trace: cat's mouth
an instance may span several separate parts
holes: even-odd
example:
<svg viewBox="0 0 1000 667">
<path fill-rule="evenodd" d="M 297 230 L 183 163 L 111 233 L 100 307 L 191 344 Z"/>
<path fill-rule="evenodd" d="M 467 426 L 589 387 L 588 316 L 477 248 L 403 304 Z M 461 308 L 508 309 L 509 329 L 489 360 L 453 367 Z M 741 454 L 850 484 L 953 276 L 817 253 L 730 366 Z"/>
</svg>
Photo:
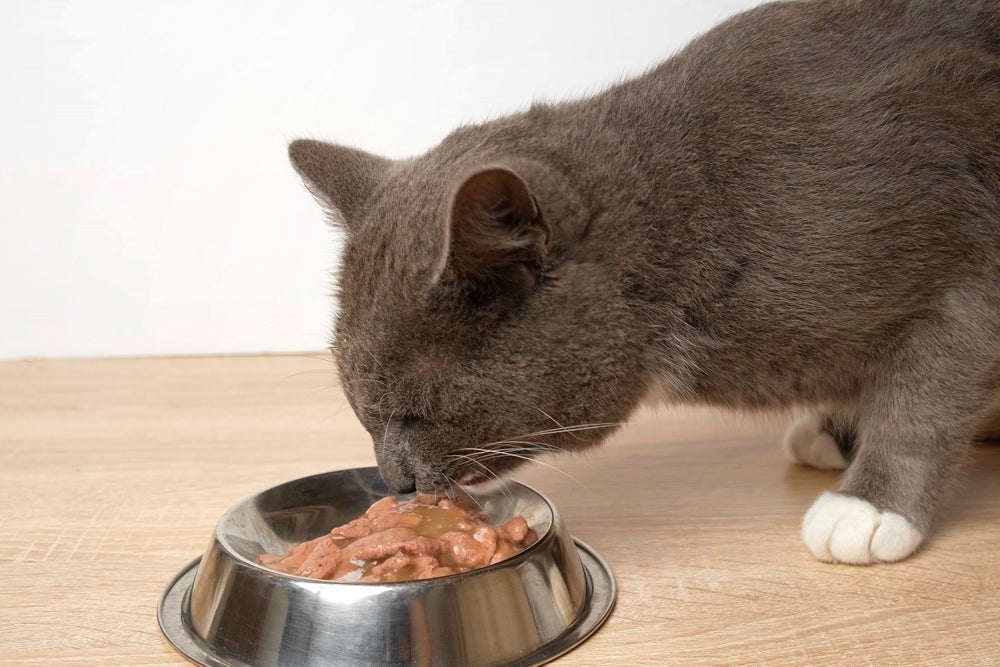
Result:
<svg viewBox="0 0 1000 667">
<path fill-rule="evenodd" d="M 457 481 L 457 485 L 465 487 L 470 486 L 474 486 L 488 481 L 489 479 L 486 475 L 478 473 L 467 472 Z"/>
<path fill-rule="evenodd" d="M 480 473 L 468 472 L 461 476 L 455 484 L 462 492 L 481 495 L 490 493 L 501 488 L 504 483 L 501 477 L 496 475 L 490 476 Z"/>
</svg>

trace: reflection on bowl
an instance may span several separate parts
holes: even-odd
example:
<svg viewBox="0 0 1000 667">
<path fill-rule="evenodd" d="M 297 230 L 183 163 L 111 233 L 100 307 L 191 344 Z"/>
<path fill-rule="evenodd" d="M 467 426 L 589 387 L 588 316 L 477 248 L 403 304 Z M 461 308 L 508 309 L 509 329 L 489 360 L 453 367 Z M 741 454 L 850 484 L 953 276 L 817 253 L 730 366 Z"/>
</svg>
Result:
<svg viewBox="0 0 1000 667">
<path fill-rule="evenodd" d="M 413 582 L 370 584 L 321 581 L 276 572 L 256 563 L 260 553 L 281 553 L 294 543 L 314 538 L 362 514 L 373 501 L 390 494 L 373 467 L 320 474 L 283 484 L 240 502 L 223 516 L 202 559 L 184 570 L 166 590 L 160 606 L 160 625 L 169 640 L 189 658 L 203 665 L 301 666 L 336 665 L 534 665 L 546 662 L 575 646 L 597 629 L 610 612 L 617 591 L 607 566 L 584 545 L 572 541 L 553 505 L 528 486 L 510 482 L 506 492 L 475 498 L 491 522 L 497 524 L 521 514 L 540 537 L 535 544 L 511 558 L 491 566 L 461 574 Z"/>
</svg>

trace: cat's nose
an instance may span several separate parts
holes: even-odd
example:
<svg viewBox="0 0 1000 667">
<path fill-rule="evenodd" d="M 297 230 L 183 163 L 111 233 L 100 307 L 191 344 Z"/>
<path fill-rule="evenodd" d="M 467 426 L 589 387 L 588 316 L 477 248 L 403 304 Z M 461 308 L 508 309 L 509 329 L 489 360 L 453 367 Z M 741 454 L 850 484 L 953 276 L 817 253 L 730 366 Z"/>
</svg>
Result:
<svg viewBox="0 0 1000 667">
<path fill-rule="evenodd" d="M 416 483 L 409 443 L 406 438 L 405 430 L 397 423 L 390 423 L 385 429 L 382 440 L 375 439 L 375 452 L 380 474 L 386 485 L 396 493 L 409 493 L 416 490 Z"/>
<path fill-rule="evenodd" d="M 388 487 L 393 491 L 400 494 L 410 493 L 416 490 L 416 484 L 415 475 L 405 462 L 392 458 L 385 458 L 377 457 L 379 470 L 381 477 Z"/>
</svg>

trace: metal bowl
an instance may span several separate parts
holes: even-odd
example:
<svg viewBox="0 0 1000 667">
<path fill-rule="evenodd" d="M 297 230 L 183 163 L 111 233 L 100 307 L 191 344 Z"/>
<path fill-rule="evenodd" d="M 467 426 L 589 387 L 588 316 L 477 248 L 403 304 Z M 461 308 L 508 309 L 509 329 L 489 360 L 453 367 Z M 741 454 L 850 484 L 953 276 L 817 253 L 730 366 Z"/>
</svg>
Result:
<svg viewBox="0 0 1000 667">
<path fill-rule="evenodd" d="M 190 660 L 205 666 L 261 667 L 338 665 L 449 666 L 539 665 L 555 658 L 589 637 L 606 619 L 616 599 L 616 586 L 609 568 L 591 549 L 571 538 L 552 504 L 539 493 L 520 483 L 509 483 L 505 492 L 474 498 L 492 523 L 498 524 L 514 515 L 524 516 L 540 537 L 536 543 L 508 560 L 470 572 L 421 581 L 378 584 L 321 581 L 275 572 L 256 563 L 260 553 L 281 553 L 292 544 L 317 537 L 363 513 L 375 500 L 391 494 L 373 467 L 320 474 L 283 484 L 241 501 L 223 516 L 203 557 L 187 566 L 168 586 L 159 604 L 160 627 L 171 643 Z"/>
</svg>

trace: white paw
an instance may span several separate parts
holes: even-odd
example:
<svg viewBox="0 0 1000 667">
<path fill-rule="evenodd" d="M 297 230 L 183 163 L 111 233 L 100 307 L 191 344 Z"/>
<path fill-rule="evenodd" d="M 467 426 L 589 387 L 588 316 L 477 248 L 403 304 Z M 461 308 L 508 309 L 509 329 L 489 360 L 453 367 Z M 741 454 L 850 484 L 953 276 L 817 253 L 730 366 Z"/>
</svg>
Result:
<svg viewBox="0 0 1000 667">
<path fill-rule="evenodd" d="M 794 422 L 785 433 L 782 445 L 787 456 L 794 462 L 808 465 L 820 469 L 845 469 L 847 464 L 834 439 L 820 428 L 820 418 L 816 415 L 806 415 Z"/>
<path fill-rule="evenodd" d="M 867 564 L 875 562 L 892 562 L 904 559 L 916 551 L 924 536 L 903 516 L 889 512 L 880 512 L 871 504 L 863 500 L 838 493 L 826 492 L 819 497 L 805 515 L 802 527 L 802 538 L 815 557 L 821 561 L 857 564 Z"/>
</svg>

